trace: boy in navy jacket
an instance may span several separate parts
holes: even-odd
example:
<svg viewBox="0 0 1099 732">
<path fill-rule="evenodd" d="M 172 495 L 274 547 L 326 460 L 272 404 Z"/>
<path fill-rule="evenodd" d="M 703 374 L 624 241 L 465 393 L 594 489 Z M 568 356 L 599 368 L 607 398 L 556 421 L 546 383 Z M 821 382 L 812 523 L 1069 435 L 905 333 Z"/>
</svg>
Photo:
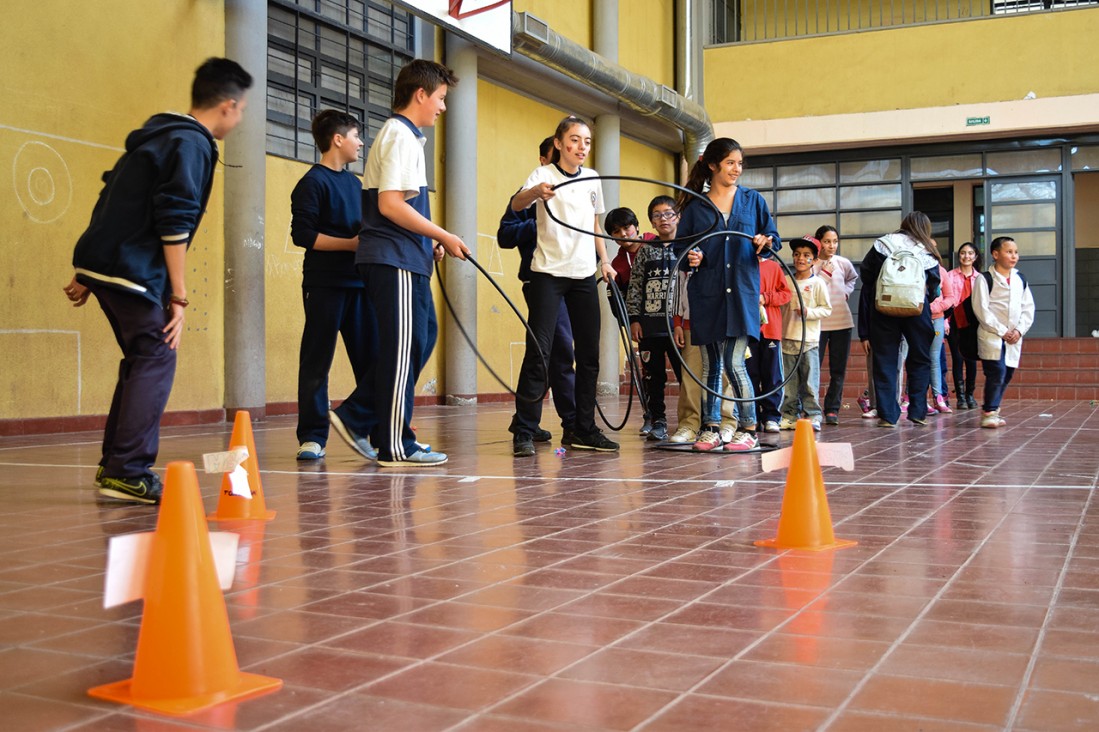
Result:
<svg viewBox="0 0 1099 732">
<path fill-rule="evenodd" d="M 222 139 L 240 123 L 252 78 L 241 66 L 227 58 L 210 58 L 195 71 L 190 114 L 158 113 L 126 138 L 126 152 L 103 178 L 104 184 L 89 225 L 76 244 L 73 257 L 75 276 L 63 290 L 75 306 L 82 306 L 93 293 L 103 309 L 123 353 L 118 380 L 106 424 L 96 483 L 103 496 L 147 504 L 159 504 L 161 492 L 160 478 L 151 470 L 158 454 L 160 421 L 172 387 L 188 299 L 185 281 L 185 255 L 207 205 L 218 155 L 217 140 Z"/>
<path fill-rule="evenodd" d="M 338 339 L 341 335 L 357 382 L 372 378 L 371 355 L 378 348 L 374 315 L 368 310 L 364 287 L 354 263 L 362 221 L 362 182 L 345 167 L 357 161 L 363 144 L 360 138 L 360 122 L 352 115 L 332 108 L 319 112 L 312 122 L 312 133 L 322 158 L 302 177 L 291 194 L 292 221 L 291 234 L 294 244 L 305 249 L 302 284 L 305 319 L 299 356 L 297 437 L 299 442 L 297 460 L 315 460 L 324 457 L 329 430 L 328 378 Z M 362 408 L 372 415 L 373 406 L 365 403 Z"/>
</svg>

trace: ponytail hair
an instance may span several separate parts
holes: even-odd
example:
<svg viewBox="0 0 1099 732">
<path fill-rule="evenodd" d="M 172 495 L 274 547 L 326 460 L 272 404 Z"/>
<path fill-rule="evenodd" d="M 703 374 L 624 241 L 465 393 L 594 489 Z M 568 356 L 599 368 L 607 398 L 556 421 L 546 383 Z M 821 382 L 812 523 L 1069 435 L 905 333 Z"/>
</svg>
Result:
<svg viewBox="0 0 1099 732">
<path fill-rule="evenodd" d="M 703 193 L 706 185 L 712 179 L 713 171 L 710 166 L 719 166 L 722 160 L 735 151 L 744 152 L 737 140 L 723 137 L 712 140 L 707 146 L 702 154 L 691 168 L 684 187 L 699 194 Z M 687 203 L 695 197 L 684 192 L 680 192 L 677 198 L 676 210 L 682 212 Z"/>
<path fill-rule="evenodd" d="M 941 266 L 942 260 L 932 236 L 932 229 L 930 220 L 927 215 L 919 211 L 913 211 L 904 217 L 897 233 L 902 233 L 922 244 L 927 251 Z"/>
</svg>

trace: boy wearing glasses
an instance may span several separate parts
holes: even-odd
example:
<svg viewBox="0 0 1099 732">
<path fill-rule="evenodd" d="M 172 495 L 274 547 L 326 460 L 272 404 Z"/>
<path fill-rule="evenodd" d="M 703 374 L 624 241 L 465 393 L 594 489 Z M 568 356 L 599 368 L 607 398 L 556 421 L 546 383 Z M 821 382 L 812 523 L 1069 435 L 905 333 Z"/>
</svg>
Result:
<svg viewBox="0 0 1099 732">
<path fill-rule="evenodd" d="M 656 196 L 648 205 L 648 216 L 658 235 L 639 250 L 633 263 L 626 300 L 632 339 L 637 342 L 641 357 L 644 382 L 653 426 L 647 438 L 654 441 L 668 440 L 668 433 L 664 395 L 666 380 L 666 361 L 670 363 L 677 380 L 681 380 L 680 363 L 672 351 L 672 335 L 669 331 L 666 315 L 666 306 L 676 258 L 671 245 L 678 227 L 678 214 L 675 209 L 675 200 L 668 196 Z"/>
</svg>

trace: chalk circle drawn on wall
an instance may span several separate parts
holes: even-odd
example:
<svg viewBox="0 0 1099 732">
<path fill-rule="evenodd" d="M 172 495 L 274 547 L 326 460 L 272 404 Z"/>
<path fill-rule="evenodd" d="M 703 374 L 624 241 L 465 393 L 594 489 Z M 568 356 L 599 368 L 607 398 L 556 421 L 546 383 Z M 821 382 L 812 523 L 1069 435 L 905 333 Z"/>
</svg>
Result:
<svg viewBox="0 0 1099 732">
<path fill-rule="evenodd" d="M 29 218 L 38 223 L 50 223 L 64 215 L 72 202 L 72 179 L 66 163 L 59 153 L 49 145 L 36 141 L 30 141 L 23 144 L 16 153 L 13 163 L 13 184 L 17 199 Z"/>
</svg>

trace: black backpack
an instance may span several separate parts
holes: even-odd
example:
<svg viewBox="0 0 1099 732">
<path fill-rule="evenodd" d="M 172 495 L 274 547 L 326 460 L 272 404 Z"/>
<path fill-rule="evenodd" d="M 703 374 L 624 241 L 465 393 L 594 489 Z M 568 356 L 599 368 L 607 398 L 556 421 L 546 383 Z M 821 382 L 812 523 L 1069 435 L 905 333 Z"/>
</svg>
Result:
<svg viewBox="0 0 1099 732">
<path fill-rule="evenodd" d="M 960 304 L 967 322 L 967 326 L 958 330 L 959 336 L 959 349 L 964 359 L 971 360 L 978 360 L 977 331 L 980 326 L 973 310 L 972 294 Z M 993 286 L 993 278 L 990 270 L 981 273 L 985 280 L 990 294 Z M 1016 271 L 1015 274 L 1021 279 L 1024 291 L 1028 286 L 1027 281 L 1021 272 Z"/>
</svg>

